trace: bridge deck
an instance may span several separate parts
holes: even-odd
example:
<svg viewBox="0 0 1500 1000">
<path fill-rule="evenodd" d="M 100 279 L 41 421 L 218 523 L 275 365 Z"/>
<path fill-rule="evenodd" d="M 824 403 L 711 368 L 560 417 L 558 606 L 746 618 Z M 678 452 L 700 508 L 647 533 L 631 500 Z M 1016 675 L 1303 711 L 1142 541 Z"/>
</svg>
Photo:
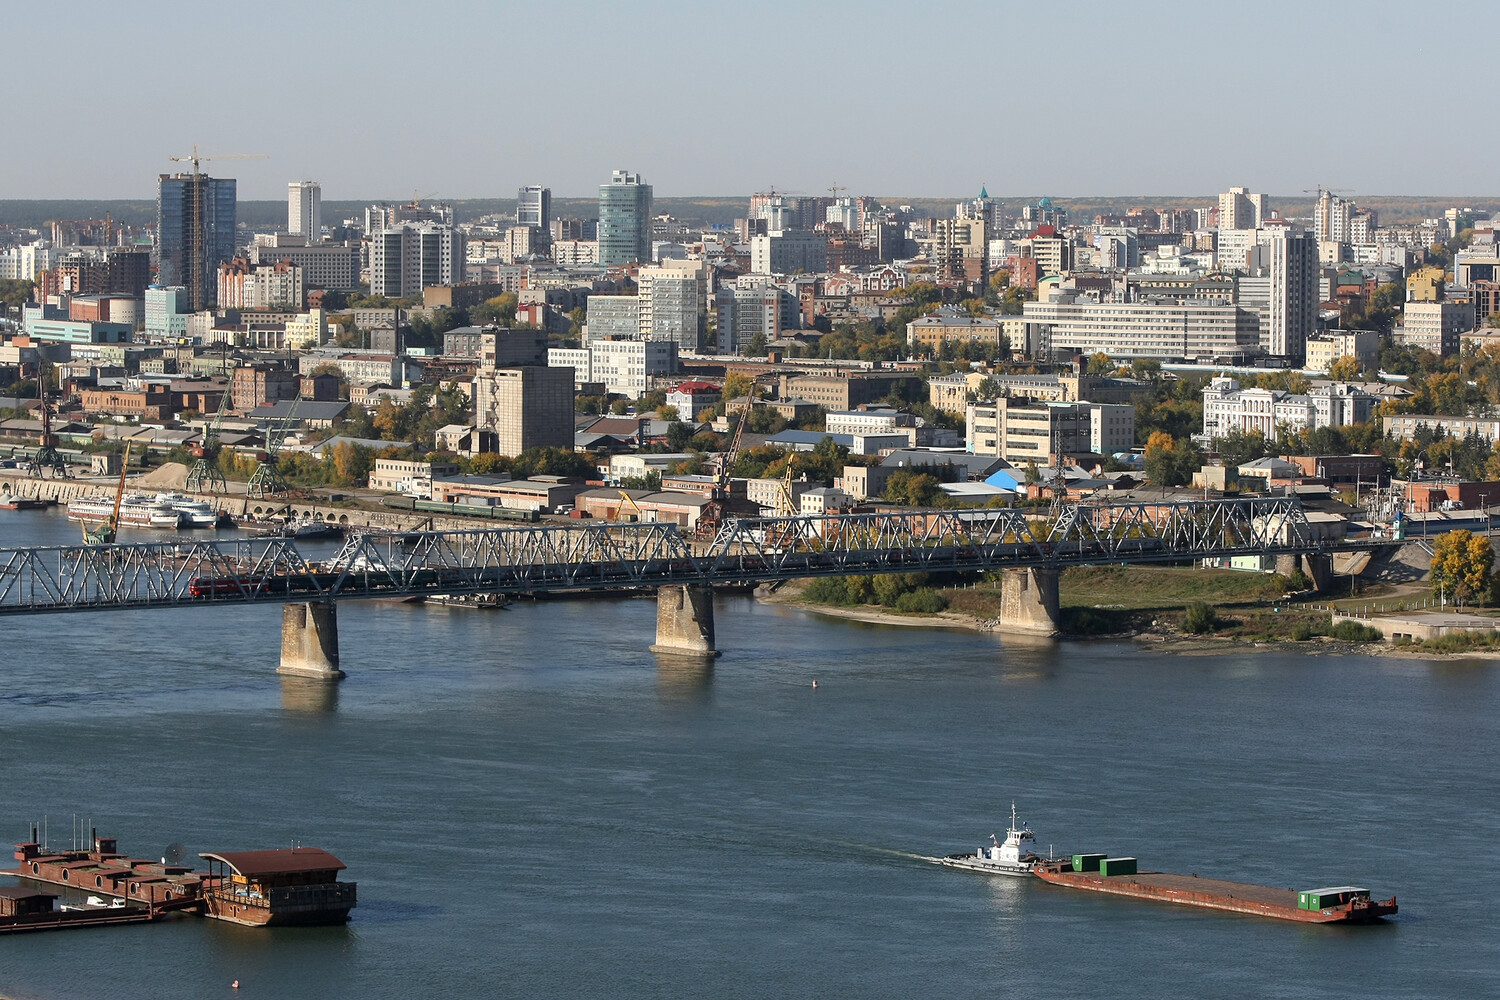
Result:
<svg viewBox="0 0 1500 1000">
<path fill-rule="evenodd" d="M 1326 541 L 1315 538 L 1295 498 L 1078 506 L 1044 519 L 1024 510 L 920 511 L 885 514 L 731 520 L 713 543 L 692 542 L 672 524 L 574 524 L 352 537 L 333 560 L 308 561 L 289 539 L 0 549 L 0 615 L 241 603 L 405 597 L 450 593 L 526 593 L 565 590 L 608 591 L 682 584 L 757 583 L 801 577 L 899 572 L 990 571 L 1009 568 L 1052 568 L 1099 563 L 1168 562 L 1240 555 L 1275 555 L 1372 548 L 1380 541 Z"/>
</svg>

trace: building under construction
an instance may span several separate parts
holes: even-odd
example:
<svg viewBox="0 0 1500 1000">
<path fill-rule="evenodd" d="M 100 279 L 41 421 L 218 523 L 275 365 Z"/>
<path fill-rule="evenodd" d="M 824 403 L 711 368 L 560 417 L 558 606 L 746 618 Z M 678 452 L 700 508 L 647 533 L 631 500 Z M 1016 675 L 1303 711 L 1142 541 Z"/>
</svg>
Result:
<svg viewBox="0 0 1500 1000">
<path fill-rule="evenodd" d="M 157 272 L 157 284 L 168 286 L 180 285 L 187 289 L 191 310 L 197 312 L 216 306 L 218 265 L 234 258 L 236 229 L 237 183 L 234 179 L 212 178 L 196 170 L 192 173 L 160 174 L 157 207 L 157 233 L 153 257 Z"/>
</svg>

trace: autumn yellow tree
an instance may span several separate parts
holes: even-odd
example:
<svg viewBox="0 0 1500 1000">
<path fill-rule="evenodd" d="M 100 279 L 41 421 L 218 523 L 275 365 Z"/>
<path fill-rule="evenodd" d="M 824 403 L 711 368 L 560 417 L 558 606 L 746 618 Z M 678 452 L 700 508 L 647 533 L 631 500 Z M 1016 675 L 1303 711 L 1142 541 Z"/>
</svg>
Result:
<svg viewBox="0 0 1500 1000">
<path fill-rule="evenodd" d="M 1329 371 L 1330 378 L 1337 381 L 1351 381 L 1357 379 L 1362 369 L 1357 359 L 1352 356 L 1347 355 L 1337 358 L 1331 365 Z"/>
<path fill-rule="evenodd" d="M 1482 604 L 1490 589 L 1493 554 L 1489 538 L 1460 529 L 1448 532 L 1436 538 L 1431 568 L 1431 580 L 1434 592 L 1462 604 L 1467 600 L 1477 598 Z"/>
</svg>

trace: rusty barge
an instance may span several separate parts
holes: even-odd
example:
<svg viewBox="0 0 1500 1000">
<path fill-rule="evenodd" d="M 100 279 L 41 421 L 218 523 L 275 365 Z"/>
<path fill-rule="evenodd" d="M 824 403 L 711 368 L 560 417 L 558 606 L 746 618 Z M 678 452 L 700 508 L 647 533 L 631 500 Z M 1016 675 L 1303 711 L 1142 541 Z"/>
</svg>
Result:
<svg viewBox="0 0 1500 1000">
<path fill-rule="evenodd" d="M 1135 857 L 1112 858 L 1102 854 L 1080 854 L 1067 858 L 1039 863 L 1033 873 L 1045 882 L 1073 889 L 1307 923 L 1371 923 L 1398 912 L 1395 896 L 1383 901 L 1374 900 L 1369 889 L 1345 886 L 1297 891 L 1188 875 L 1174 874 L 1138 869 Z"/>
<path fill-rule="evenodd" d="M 58 894 L 0 887 L 0 932 L 150 921 L 182 911 L 249 926 L 337 924 L 346 922 L 356 903 L 356 884 L 337 880 L 345 865 L 326 850 L 305 847 L 199 855 L 210 864 L 207 872 L 194 871 L 191 866 L 131 858 L 118 852 L 116 840 L 91 835 L 91 849 L 52 850 L 41 844 L 34 827 L 30 841 L 15 845 L 16 868 L 0 871 L 0 875 L 60 888 L 64 896 L 78 901 L 55 910 Z"/>
</svg>

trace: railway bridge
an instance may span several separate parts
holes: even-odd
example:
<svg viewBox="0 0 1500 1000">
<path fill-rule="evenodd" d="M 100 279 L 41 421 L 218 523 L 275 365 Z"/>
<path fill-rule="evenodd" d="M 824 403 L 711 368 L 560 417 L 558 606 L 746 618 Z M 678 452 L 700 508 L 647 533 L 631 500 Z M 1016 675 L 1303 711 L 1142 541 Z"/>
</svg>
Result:
<svg viewBox="0 0 1500 1000">
<path fill-rule="evenodd" d="M 892 573 L 999 572 L 1003 630 L 1054 636 L 1058 625 L 1058 572 L 1065 567 L 1105 563 L 1161 563 L 1258 554 L 1301 564 L 1316 583 L 1326 584 L 1335 551 L 1370 548 L 1381 543 L 1320 538 L 1296 498 L 1072 505 L 1053 509 L 918 510 L 873 514 L 729 519 L 713 541 L 695 541 L 671 524 L 568 523 L 475 530 L 354 535 L 331 560 L 309 560 L 291 539 L 220 540 L 0 549 L 0 615 L 280 603 L 283 608 L 281 672 L 331 679 L 340 678 L 336 602 L 354 599 L 409 599 L 442 595 L 630 591 L 651 588 L 659 595 L 655 652 L 702 657 L 715 655 L 712 588 L 810 577 Z"/>
</svg>

